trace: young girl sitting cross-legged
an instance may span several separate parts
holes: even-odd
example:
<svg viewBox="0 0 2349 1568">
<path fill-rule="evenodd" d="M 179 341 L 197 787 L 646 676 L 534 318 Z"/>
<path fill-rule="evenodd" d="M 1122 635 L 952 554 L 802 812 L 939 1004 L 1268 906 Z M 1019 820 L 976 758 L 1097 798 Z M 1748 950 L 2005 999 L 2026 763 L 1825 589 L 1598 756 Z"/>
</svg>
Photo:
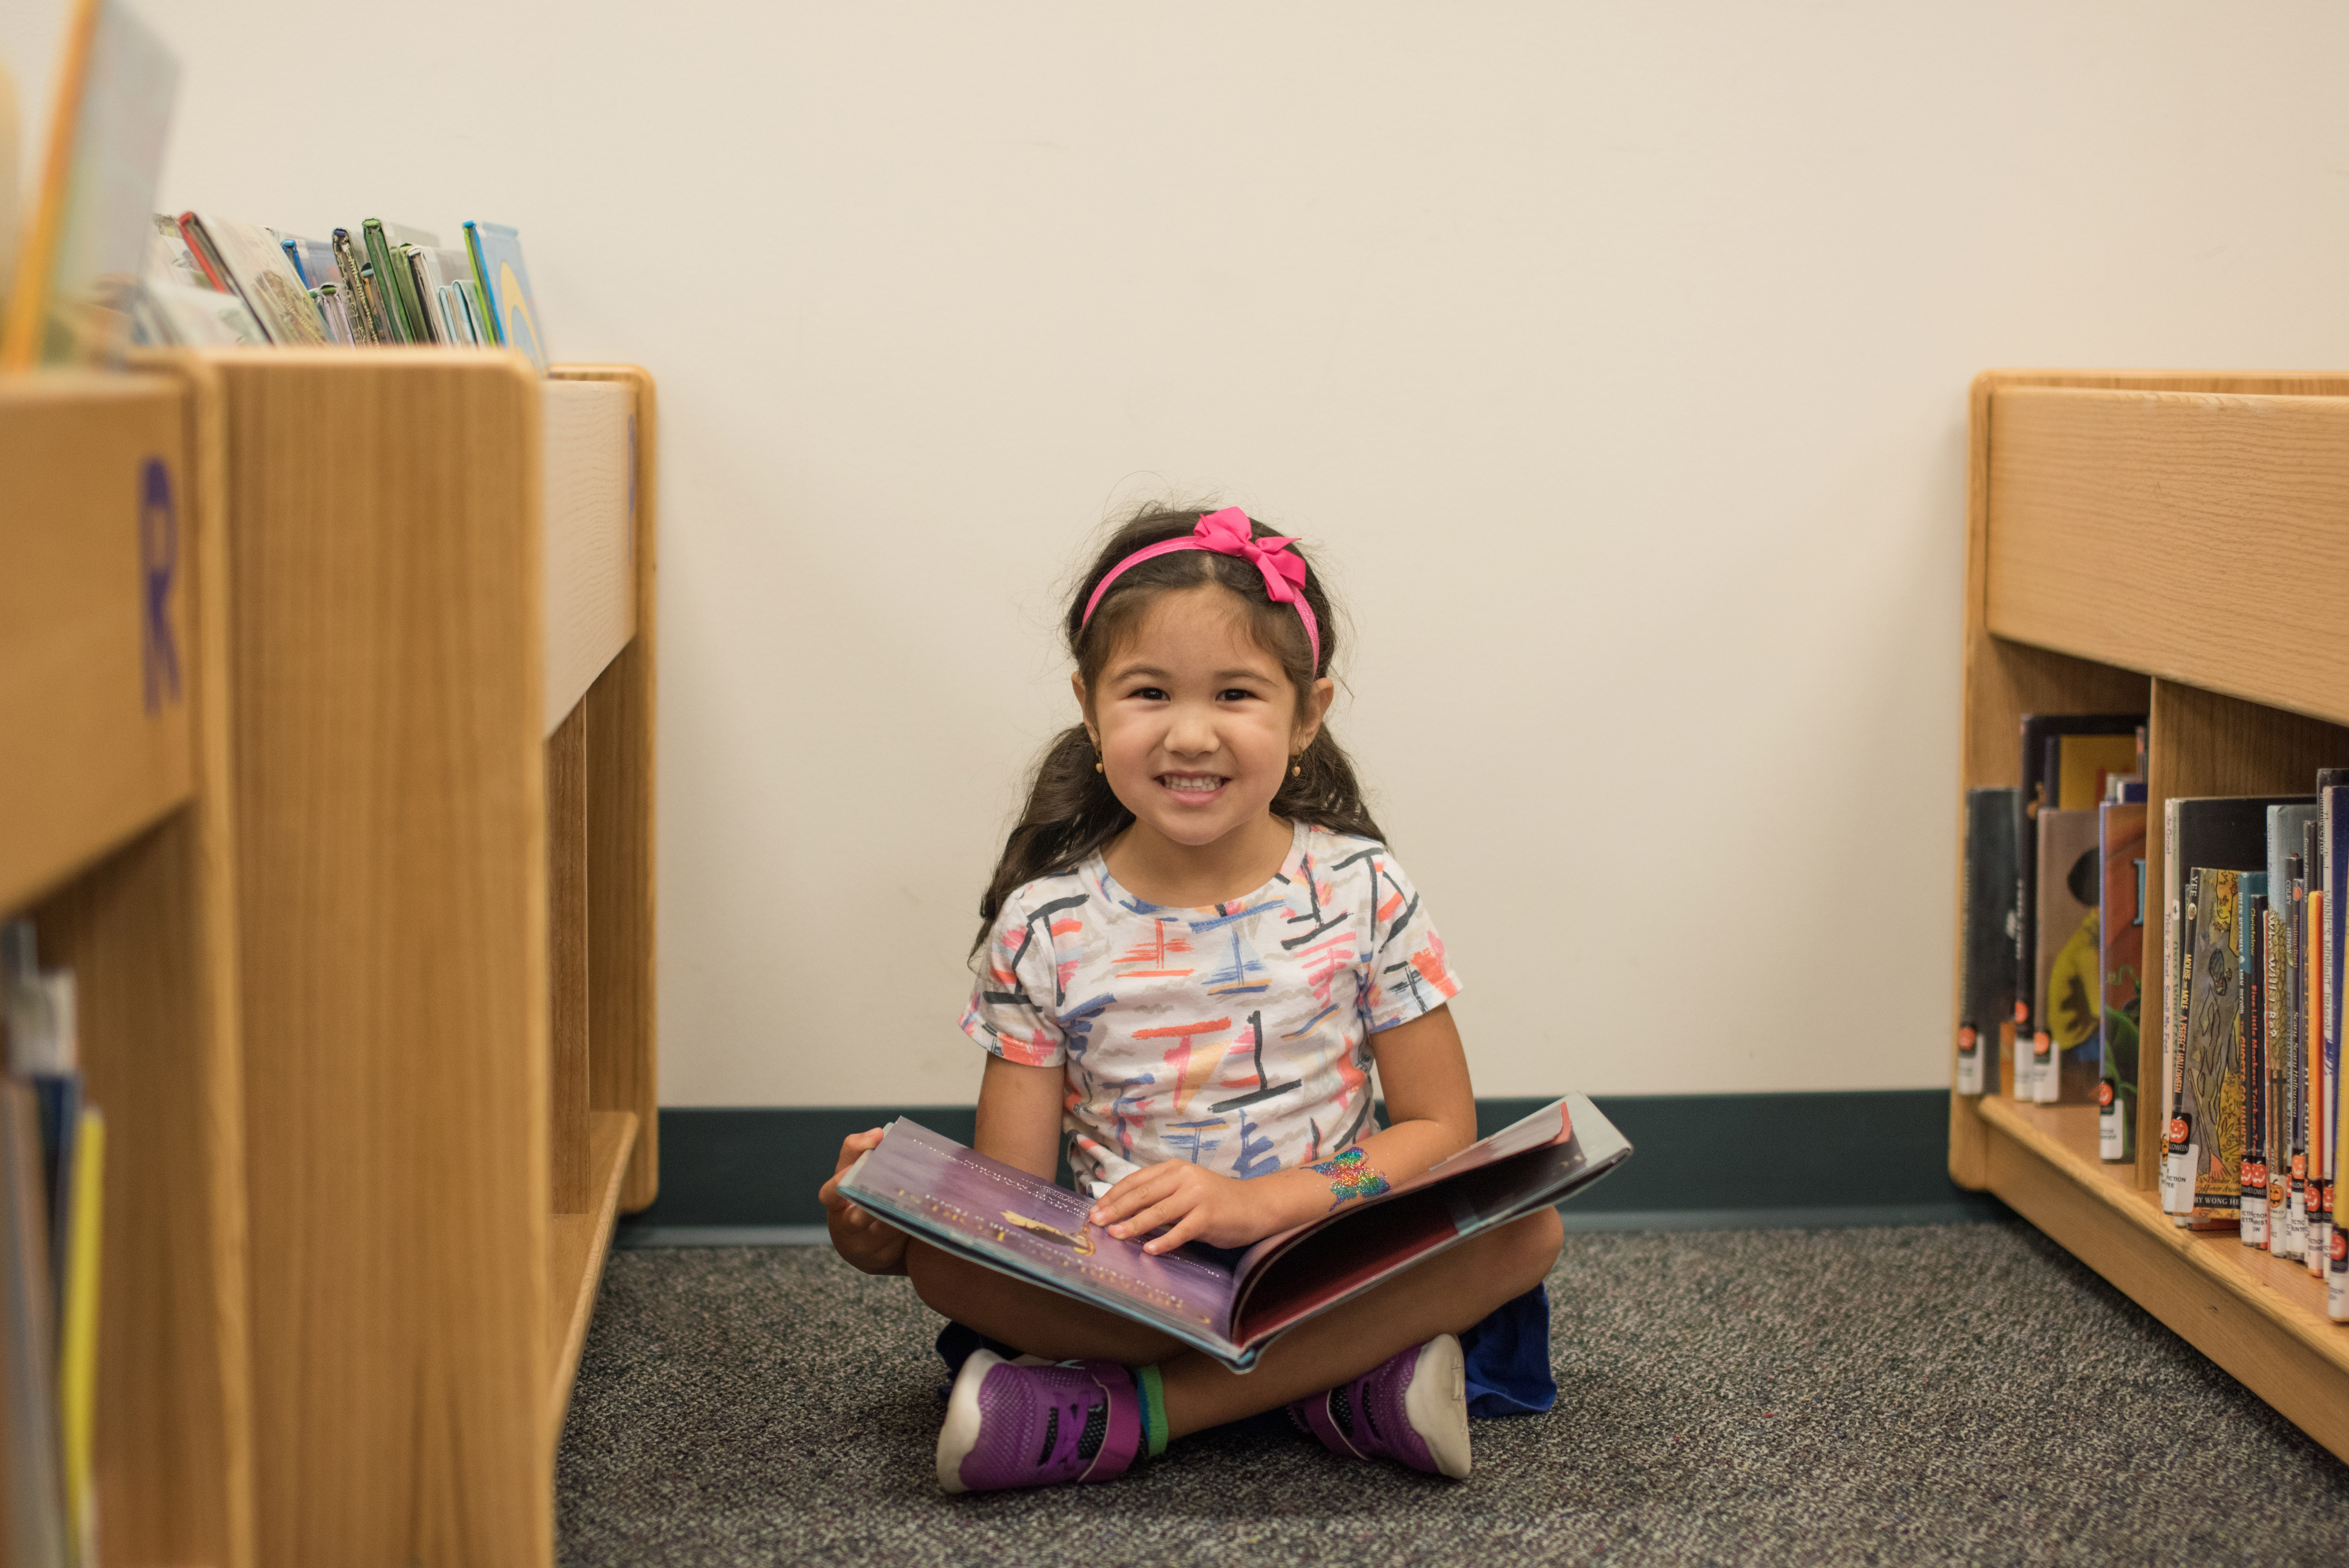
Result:
<svg viewBox="0 0 2349 1568">
<path fill-rule="evenodd" d="M 1062 1148 L 1081 1184 L 1098 1194 L 1092 1221 L 1150 1248 L 1239 1249 L 1421 1172 L 1475 1140 L 1474 1092 L 1448 1001 L 1459 989 L 1434 924 L 1368 814 L 1349 760 L 1327 729 L 1334 621 L 1323 587 L 1293 545 L 1232 509 L 1137 514 L 1103 546 L 1068 609 L 1081 721 L 1050 746 L 982 903 L 978 981 L 961 1026 L 989 1053 L 977 1106 L 977 1149 L 1050 1181 Z M 840 1198 L 837 1175 L 822 1189 L 834 1246 L 861 1270 L 909 1274 L 923 1300 L 950 1320 L 939 1349 L 958 1366 L 936 1454 L 940 1484 L 954 1491 L 1112 1480 L 1182 1436 L 1278 1408 L 1333 1452 L 1459 1478 L 1469 1473 L 1468 1415 L 1548 1407 L 1546 1276 L 1562 1244 L 1557 1215 L 1547 1209 L 1470 1241 L 1288 1332 L 1244 1376 L 1151 1328 L 931 1248 Z M 840 1169 L 880 1140 L 878 1128 L 844 1140 Z M 1392 1126 L 1373 1117 L 1373 1064 Z"/>
</svg>

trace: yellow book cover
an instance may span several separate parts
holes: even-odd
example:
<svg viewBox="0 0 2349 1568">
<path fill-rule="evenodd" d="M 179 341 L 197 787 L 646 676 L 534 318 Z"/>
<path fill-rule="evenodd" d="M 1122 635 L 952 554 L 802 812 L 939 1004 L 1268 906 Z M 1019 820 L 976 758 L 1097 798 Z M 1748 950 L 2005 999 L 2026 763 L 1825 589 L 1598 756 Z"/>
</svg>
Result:
<svg viewBox="0 0 2349 1568">
<path fill-rule="evenodd" d="M 2061 760 L 2056 800 L 2051 804 L 2058 810 L 2094 810 L 2104 802 L 2107 779 L 2134 774 L 2137 765 L 2137 743 L 2135 734 L 2066 734 L 2056 738 Z"/>
</svg>

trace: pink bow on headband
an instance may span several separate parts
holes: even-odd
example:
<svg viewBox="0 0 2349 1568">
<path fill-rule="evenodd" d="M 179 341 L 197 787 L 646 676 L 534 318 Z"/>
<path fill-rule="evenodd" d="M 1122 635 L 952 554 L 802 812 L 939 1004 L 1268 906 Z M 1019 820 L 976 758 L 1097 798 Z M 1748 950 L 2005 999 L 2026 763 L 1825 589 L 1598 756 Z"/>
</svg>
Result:
<svg viewBox="0 0 2349 1568">
<path fill-rule="evenodd" d="M 1104 574 L 1087 602 L 1080 626 L 1086 625 L 1108 588 L 1124 571 L 1144 561 L 1180 551 L 1203 550 L 1248 560 L 1261 574 L 1271 602 L 1292 604 L 1308 636 L 1315 672 L 1319 670 L 1320 653 L 1317 619 L 1302 591 L 1309 571 L 1303 560 L 1287 547 L 1297 541 L 1291 536 L 1252 537 L 1250 520 L 1240 507 L 1227 507 L 1199 517 L 1191 536 L 1170 539 L 1137 550 Z"/>
</svg>

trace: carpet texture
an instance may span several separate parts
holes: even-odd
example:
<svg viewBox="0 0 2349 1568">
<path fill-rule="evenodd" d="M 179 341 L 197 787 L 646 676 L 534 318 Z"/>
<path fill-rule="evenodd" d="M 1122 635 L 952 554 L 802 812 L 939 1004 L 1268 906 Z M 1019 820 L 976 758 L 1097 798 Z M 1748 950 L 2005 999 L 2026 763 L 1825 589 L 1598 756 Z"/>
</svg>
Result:
<svg viewBox="0 0 2349 1568">
<path fill-rule="evenodd" d="M 1456 1484 L 1329 1456 L 1303 1438 L 1205 1435 L 1111 1485 L 949 1499 L 935 1490 L 933 1456 L 944 1377 L 930 1344 L 938 1324 L 902 1279 L 868 1279 L 819 1248 L 619 1251 L 610 1260 L 558 1460 L 558 1558 L 569 1567 L 779 1563 L 2338 1563 L 2349 1562 L 2349 1469 L 2027 1225 L 2014 1223 L 1847 1230 L 1570 1235 L 1550 1282 L 1560 1403 L 1550 1415 L 1475 1425 L 1475 1477 Z"/>
</svg>

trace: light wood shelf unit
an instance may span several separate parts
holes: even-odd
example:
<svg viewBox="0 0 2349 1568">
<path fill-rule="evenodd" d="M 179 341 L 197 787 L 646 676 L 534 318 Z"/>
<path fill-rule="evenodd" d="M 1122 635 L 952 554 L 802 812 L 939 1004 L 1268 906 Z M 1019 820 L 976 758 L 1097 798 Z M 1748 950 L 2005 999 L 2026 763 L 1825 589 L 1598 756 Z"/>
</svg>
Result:
<svg viewBox="0 0 2349 1568">
<path fill-rule="evenodd" d="M 653 388 L 633 367 L 584 367 L 537 379 L 516 358 L 466 350 L 207 352 L 222 403 L 245 1045 L 257 1557 L 264 1568 L 318 1563 L 527 1565 L 553 1561 L 553 1457 L 615 1216 L 654 1197 L 652 791 Z"/>
<path fill-rule="evenodd" d="M 2014 784 L 2019 720 L 2025 712 L 2148 712 L 2147 887 L 2163 886 L 2162 804 L 2173 796 L 2308 792 L 2318 766 L 2349 764 L 2349 374 L 1992 370 L 1976 378 L 1971 402 L 1961 787 Z M 2321 1287 L 2303 1269 L 2242 1247 L 2233 1236 L 2179 1231 L 2158 1210 L 2156 1153 L 2162 1117 L 2159 1030 L 2149 1021 L 2140 1058 L 2137 1162 L 2108 1166 L 2096 1158 L 2094 1107 L 2027 1106 L 2011 1099 L 2012 1051 L 2002 1052 L 2002 1094 L 1951 1097 L 1950 1168 L 1960 1184 L 1996 1194 L 2337 1455 L 2349 1460 L 2349 1328 L 2325 1319 Z M 2163 996 L 2161 944 L 2151 924 L 2140 971 L 2146 996 Z"/>
<path fill-rule="evenodd" d="M 191 363 L 171 374 L 0 378 L 0 732 L 12 738 L 0 769 L 0 915 L 32 914 L 46 965 L 70 965 L 78 981 L 80 1058 L 88 1098 L 108 1118 L 95 1462 L 103 1563 L 244 1568 L 254 1562 L 233 805 L 228 773 L 219 421 L 208 371 Z"/>
</svg>

